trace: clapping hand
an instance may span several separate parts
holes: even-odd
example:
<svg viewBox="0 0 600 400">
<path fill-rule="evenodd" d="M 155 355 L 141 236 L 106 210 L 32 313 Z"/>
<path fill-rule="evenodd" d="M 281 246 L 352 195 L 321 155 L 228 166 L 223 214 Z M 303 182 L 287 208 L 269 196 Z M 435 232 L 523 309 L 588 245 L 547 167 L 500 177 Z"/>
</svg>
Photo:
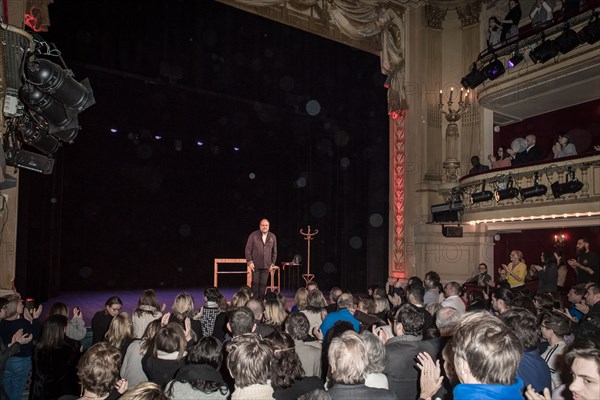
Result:
<svg viewBox="0 0 600 400">
<path fill-rule="evenodd" d="M 549 389 L 547 388 L 544 389 L 543 394 L 536 393 L 534 389 L 532 388 L 531 384 L 528 384 L 525 393 L 525 398 L 528 400 L 551 400 L 551 394 Z"/>
<path fill-rule="evenodd" d="M 422 352 L 417 355 L 417 368 L 421 371 L 420 384 L 420 398 L 427 399 L 431 399 L 441 387 L 443 382 L 443 378 L 441 375 L 441 370 L 439 360 L 437 360 L 435 364 L 429 354 L 425 352 Z"/>
</svg>

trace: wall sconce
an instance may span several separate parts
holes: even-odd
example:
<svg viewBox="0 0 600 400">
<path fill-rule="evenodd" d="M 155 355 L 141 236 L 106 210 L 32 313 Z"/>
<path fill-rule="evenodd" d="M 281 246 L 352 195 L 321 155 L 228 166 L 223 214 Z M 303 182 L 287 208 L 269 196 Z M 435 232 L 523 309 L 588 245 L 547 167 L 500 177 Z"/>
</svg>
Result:
<svg viewBox="0 0 600 400">
<path fill-rule="evenodd" d="M 564 234 L 560 233 L 562 234 L 555 234 L 554 237 L 554 241 L 555 247 L 563 247 L 564 245 L 565 238 Z"/>
</svg>

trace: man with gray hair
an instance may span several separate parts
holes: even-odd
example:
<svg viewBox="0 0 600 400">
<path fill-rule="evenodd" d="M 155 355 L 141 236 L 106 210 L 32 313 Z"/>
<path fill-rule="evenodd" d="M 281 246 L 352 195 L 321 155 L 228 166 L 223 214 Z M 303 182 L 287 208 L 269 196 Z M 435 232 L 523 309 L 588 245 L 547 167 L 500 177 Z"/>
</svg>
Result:
<svg viewBox="0 0 600 400">
<path fill-rule="evenodd" d="M 526 149 L 519 153 L 517 153 L 511 149 L 507 149 L 512 158 L 512 165 L 515 165 L 529 163 L 539 161 L 543 159 L 544 155 L 540 149 L 536 144 L 536 135 L 528 135 L 525 139 L 527 143 Z"/>
<path fill-rule="evenodd" d="M 329 348 L 328 355 L 333 387 L 327 392 L 333 400 L 341 399 L 345 400 L 354 399 L 371 399 L 396 400 L 395 394 L 390 391 L 385 389 L 368 387 L 364 384 L 367 373 L 368 361 L 366 348 L 364 343 L 356 332 L 352 331 L 346 331 L 339 336 L 333 339 Z"/>
<path fill-rule="evenodd" d="M 446 298 L 441 304 L 444 307 L 450 307 L 454 308 L 459 312 L 461 316 L 466 313 L 466 307 L 464 301 L 459 297 L 461 289 L 461 286 L 457 282 L 453 281 L 448 283 L 444 287 L 444 291 Z"/>
</svg>

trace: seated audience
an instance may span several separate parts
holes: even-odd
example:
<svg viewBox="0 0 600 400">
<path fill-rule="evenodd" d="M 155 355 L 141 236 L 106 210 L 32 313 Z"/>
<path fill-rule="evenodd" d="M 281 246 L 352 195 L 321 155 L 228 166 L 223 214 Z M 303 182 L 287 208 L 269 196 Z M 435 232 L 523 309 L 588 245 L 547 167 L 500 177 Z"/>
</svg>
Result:
<svg viewBox="0 0 600 400">
<path fill-rule="evenodd" d="M 507 326 L 513 330 L 523 345 L 524 351 L 523 355 L 518 367 L 518 374 L 525 386 L 530 384 L 538 391 L 543 391 L 544 388 L 551 388 L 552 386 L 550 369 L 538 352 L 538 345 L 540 334 L 540 330 L 535 315 L 525 309 L 515 307 L 502 314 L 501 319 Z"/>
<path fill-rule="evenodd" d="M 229 353 L 227 359 L 227 366 L 229 371 L 235 382 L 235 388 L 230 400 L 241 400 L 254 399 L 258 400 L 269 399 L 273 399 L 273 395 L 274 391 L 271 385 L 271 363 L 273 356 L 273 351 L 267 341 L 253 334 L 246 334 L 235 337 L 229 344 Z"/>
<path fill-rule="evenodd" d="M 328 355 L 330 367 L 330 374 L 333 385 L 327 392 L 333 400 L 340 399 L 396 399 L 395 395 L 390 390 L 369 387 L 365 385 L 366 372 L 368 364 L 368 360 L 364 343 L 356 332 L 351 331 L 347 331 L 332 340 L 328 351 Z"/>
<path fill-rule="evenodd" d="M 337 300 L 339 296 L 343 293 L 341 289 L 335 286 L 331 288 L 329 295 L 329 304 L 327 304 L 325 308 L 326 308 L 327 313 L 329 313 L 337 311 Z"/>
<path fill-rule="evenodd" d="M 543 313 L 540 325 L 542 337 L 548 341 L 549 347 L 540 355 L 544 360 L 550 369 L 552 382 L 552 390 L 562 385 L 564 376 L 567 371 L 563 368 L 564 364 L 564 353 L 566 346 L 564 339 L 571 331 L 570 321 L 565 315 L 558 311 L 552 311 Z"/>
<path fill-rule="evenodd" d="M 79 342 L 66 336 L 65 332 L 69 321 L 65 315 L 57 314 L 48 317 L 42 328 L 41 336 L 35 347 L 33 357 L 33 364 L 32 385 L 30 391 L 30 400 L 51 400 L 67 394 L 75 395 L 79 393 L 79 386 L 77 376 L 77 366 L 81 353 Z"/>
<path fill-rule="evenodd" d="M 492 302 L 492 308 L 500 315 L 501 315 L 511 308 L 515 299 L 515 295 L 509 288 L 501 287 L 497 287 L 492 293 Z"/>
<path fill-rule="evenodd" d="M 303 368 L 304 376 L 314 376 L 321 377 L 321 356 L 322 346 L 320 342 L 312 337 L 308 334 L 310 326 L 307 317 L 302 313 L 293 313 L 288 316 L 285 325 L 286 332 L 291 336 L 294 341 L 295 351 L 299 358 Z"/>
<path fill-rule="evenodd" d="M 134 387 L 128 390 L 118 400 L 169 400 L 169 399 L 162 390 L 160 386 L 154 383 L 150 382 L 144 382 L 146 383 L 141 383 Z"/>
<path fill-rule="evenodd" d="M 462 316 L 466 311 L 466 306 L 464 302 L 460 296 L 461 287 L 458 283 L 453 281 L 446 284 L 444 288 L 446 299 L 441 303 L 443 307 L 451 307 L 456 309 Z"/>
<path fill-rule="evenodd" d="M 511 166 L 511 162 L 512 160 L 510 155 L 507 151 L 506 147 L 500 146 L 497 150 L 497 158 L 492 155 L 488 155 L 488 158 L 492 166 L 492 169 L 502 168 Z"/>
<path fill-rule="evenodd" d="M 148 324 L 142 338 L 134 340 L 128 347 L 123 360 L 120 370 L 120 374 L 122 378 L 127 380 L 129 385 L 135 386 L 139 383 L 149 380 L 143 370 L 142 364 L 142 360 L 147 351 L 152 347 L 154 337 L 162 325 L 160 320 L 154 320 Z"/>
<path fill-rule="evenodd" d="M 576 339 L 582 339 L 598 337 L 600 336 L 600 286 L 593 284 L 586 289 L 585 300 L 586 307 L 581 309 L 587 310 L 585 315 L 576 326 L 574 332 Z"/>
<path fill-rule="evenodd" d="M 202 337 L 202 330 L 200 321 L 195 318 L 196 314 L 193 296 L 185 292 L 177 295 L 174 301 L 168 322 L 170 323 L 174 322 L 178 323 L 184 328 L 184 321 L 189 319 L 191 328 L 193 343 L 201 337 Z"/>
<path fill-rule="evenodd" d="M 360 334 L 360 336 L 365 346 L 368 361 L 365 373 L 366 371 L 365 385 L 369 387 L 385 389 L 389 389 L 389 386 L 387 378 L 383 372 L 385 365 L 385 347 L 383 343 L 379 338 L 369 331 L 365 331 Z"/>
<path fill-rule="evenodd" d="M 105 340 L 105 335 L 114 316 L 116 316 L 120 311 L 123 304 L 121 300 L 118 296 L 111 296 L 105 303 L 104 310 L 96 312 L 91 322 L 93 336 L 92 345 Z"/>
<path fill-rule="evenodd" d="M 584 297 L 586 292 L 586 288 L 583 284 L 579 284 L 571 287 L 567 295 L 567 299 L 569 303 L 569 307 L 565 310 L 574 322 L 579 322 L 585 314 L 577 308 L 578 304 L 580 306 L 584 301 Z"/>
<path fill-rule="evenodd" d="M 227 327 L 233 338 L 242 335 L 254 332 L 256 328 L 255 319 L 253 314 L 251 310 L 247 307 L 242 306 L 231 311 L 229 321 L 227 324 Z"/>
<path fill-rule="evenodd" d="M 273 397 L 278 400 L 295 400 L 300 396 L 313 390 L 319 388 L 323 388 L 323 383 L 318 376 L 306 377 L 305 376 L 301 361 L 295 351 L 294 341 L 291 336 L 284 332 L 278 331 L 274 331 L 267 339 L 273 350 L 273 358 L 271 362 L 271 384 L 274 390 Z"/>
<path fill-rule="evenodd" d="M 464 284 L 470 284 L 479 286 L 486 289 L 493 284 L 491 275 L 488 273 L 488 269 L 487 264 L 483 263 L 478 265 L 478 271 L 470 278 Z"/>
<path fill-rule="evenodd" d="M 461 318 L 453 335 L 452 345 L 454 352 L 454 369 L 461 383 L 455 386 L 453 394 L 455 400 L 487 399 L 522 400 L 523 381 L 516 375 L 523 351 L 522 343 L 513 331 L 498 318 L 487 313 L 469 313 Z"/>
<path fill-rule="evenodd" d="M 80 341 L 85 338 L 87 332 L 81 311 L 79 307 L 75 307 L 72 311 L 73 315 L 72 319 L 68 321 L 66 332 L 67 337 L 77 341 Z M 61 302 L 55 302 L 51 307 L 49 311 L 49 316 L 60 314 L 68 318 L 68 309 L 67 305 Z"/>
<path fill-rule="evenodd" d="M 222 344 L 218 339 L 208 336 L 200 339 L 197 344 L 192 347 L 187 358 L 188 363 L 179 369 L 176 374 L 174 379 L 169 382 L 165 388 L 165 392 L 170 399 L 176 400 L 199 399 L 227 399 L 230 394 L 226 384 L 219 371 L 223 360 Z"/>
<path fill-rule="evenodd" d="M 220 297 L 223 297 L 216 287 L 210 287 L 204 290 L 204 305 L 200 312 L 200 322 L 202 334 L 204 336 L 212 336 L 215 326 L 216 317 L 223 311 L 218 302 Z"/>
<path fill-rule="evenodd" d="M 338 311 L 332 312 L 327 315 L 320 326 L 320 330 L 325 341 L 328 331 L 337 321 L 346 321 L 351 323 L 355 331 L 358 332 L 360 328 L 360 323 L 354 316 L 355 302 L 354 297 L 349 293 L 342 293 L 337 300 L 337 307 Z"/>
<path fill-rule="evenodd" d="M 123 358 L 127 350 L 128 346 L 132 343 L 133 339 L 132 335 L 133 327 L 129 314 L 125 313 L 120 313 L 113 318 L 106 334 L 106 340 L 107 342 L 120 350 Z"/>
<path fill-rule="evenodd" d="M 172 380 L 178 370 L 186 364 L 187 351 L 186 353 L 187 342 L 191 340 L 191 334 L 188 322 L 186 332 L 179 323 L 170 323 L 160 328 L 153 339 L 153 345 L 151 351 L 147 351 L 142 360 L 142 364 L 143 370 L 149 381 L 159 384 L 162 387 Z"/>
<path fill-rule="evenodd" d="M 472 167 L 469 172 L 470 175 L 485 172 L 489 170 L 489 167 L 480 163 L 480 161 L 479 157 L 475 155 L 471 157 L 471 163 Z"/>
<path fill-rule="evenodd" d="M 325 299 L 323 294 L 320 290 L 316 289 L 308 293 L 307 302 L 307 307 L 300 312 L 305 315 L 308 320 L 310 324 L 309 334 L 313 335 L 312 334 L 313 329 L 320 326 L 323 321 L 324 317 L 327 313 L 325 310 Z M 337 294 L 336 299 L 340 296 Z"/>
<path fill-rule="evenodd" d="M 133 338 L 141 338 L 148 324 L 154 320 L 160 319 L 165 306 L 161 307 L 158 303 L 154 290 L 148 289 L 143 292 L 138 301 L 138 305 L 132 314 Z"/>
<path fill-rule="evenodd" d="M 577 154 L 576 148 L 569 135 L 564 132 L 558 133 L 557 142 L 553 145 L 552 150 L 554 154 L 554 159 L 572 156 Z"/>
<path fill-rule="evenodd" d="M 536 135 L 528 135 L 525 139 L 527 147 L 521 152 L 518 153 L 511 149 L 507 150 L 512 158 L 512 165 L 519 165 L 539 161 L 543 159 L 544 155 L 536 144 Z"/>
<path fill-rule="evenodd" d="M 307 306 L 308 289 L 301 287 L 296 291 L 295 298 L 295 303 L 291 310 L 291 312 L 298 312 L 305 309 Z"/>
<path fill-rule="evenodd" d="M 246 307 L 250 309 L 254 316 L 255 329 L 254 332 L 255 333 L 264 338 L 274 332 L 274 327 L 262 322 L 265 309 L 263 301 L 253 298 L 246 303 Z"/>
<path fill-rule="evenodd" d="M 278 330 L 282 329 L 283 324 L 287 316 L 284 306 L 277 300 L 266 300 L 265 303 L 264 319 L 264 323 L 269 326 L 274 330 Z"/>
<path fill-rule="evenodd" d="M 597 400 L 600 392 L 600 342 L 596 337 L 595 339 L 577 340 L 569 346 L 565 355 L 566 364 L 570 370 L 572 378 L 572 382 L 567 388 L 565 385 L 561 386 L 554 391 L 551 397 L 550 390 L 545 389 L 542 395 L 538 393 L 531 387 L 528 387 L 526 393 L 527 400 L 575 399 L 578 400 Z"/>
</svg>

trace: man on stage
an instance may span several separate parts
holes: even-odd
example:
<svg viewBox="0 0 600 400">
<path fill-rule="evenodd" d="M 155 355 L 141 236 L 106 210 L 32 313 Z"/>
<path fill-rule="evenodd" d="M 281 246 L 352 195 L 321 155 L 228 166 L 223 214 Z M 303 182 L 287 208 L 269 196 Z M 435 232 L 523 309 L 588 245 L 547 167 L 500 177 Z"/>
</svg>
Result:
<svg viewBox="0 0 600 400">
<path fill-rule="evenodd" d="M 276 237 L 273 233 L 269 232 L 270 222 L 266 219 L 262 219 L 259 226 L 259 230 L 252 232 L 248 238 L 245 250 L 245 255 L 249 269 L 252 271 L 252 290 L 255 298 L 263 298 L 266 287 L 270 269 L 275 266 L 277 255 L 277 244 Z"/>
</svg>

